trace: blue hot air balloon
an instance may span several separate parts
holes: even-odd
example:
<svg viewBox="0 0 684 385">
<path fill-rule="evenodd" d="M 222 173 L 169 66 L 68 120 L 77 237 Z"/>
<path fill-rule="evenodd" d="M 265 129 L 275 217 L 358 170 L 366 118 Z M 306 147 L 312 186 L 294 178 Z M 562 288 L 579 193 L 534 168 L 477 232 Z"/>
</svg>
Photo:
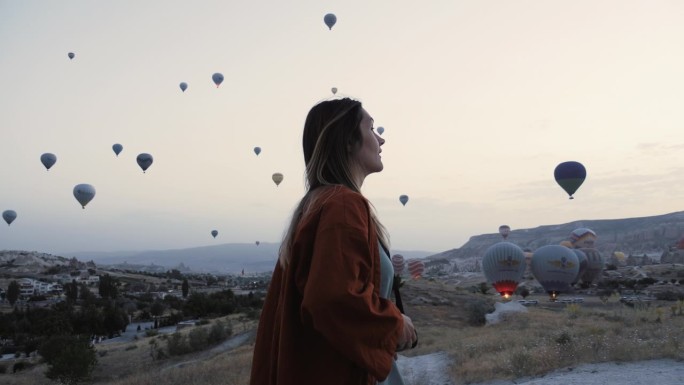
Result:
<svg viewBox="0 0 684 385">
<path fill-rule="evenodd" d="M 77 201 L 81 204 L 83 209 L 85 209 L 85 207 L 94 197 L 96 193 L 95 189 L 92 185 L 88 184 L 77 184 L 73 190 L 73 194 Z"/>
<path fill-rule="evenodd" d="M 76 55 L 72 52 L 69 52 L 68 55 L 69 59 L 73 59 L 75 56 Z"/>
<path fill-rule="evenodd" d="M 41 162 L 48 171 L 55 163 L 56 163 L 57 159 L 55 155 L 51 153 L 43 153 L 40 158 Z"/>
<path fill-rule="evenodd" d="M 179 86 L 182 91 L 184 92 L 187 88 L 188 86 L 186 82 L 181 82 Z"/>
<path fill-rule="evenodd" d="M 399 199 L 402 204 L 403 205 L 405 206 L 409 199 L 410 198 L 406 195 L 400 195 Z"/>
<path fill-rule="evenodd" d="M 117 157 L 122 150 L 123 150 L 123 146 L 120 144 L 117 143 L 113 145 L 112 148 L 116 155 Z"/>
<path fill-rule="evenodd" d="M 257 156 L 260 154 L 261 150 L 261 148 L 259 147 L 254 147 L 254 151 Z"/>
<path fill-rule="evenodd" d="M 223 81 L 224 80 L 224 76 L 220 73 L 215 73 L 212 75 L 212 79 L 215 84 L 216 84 L 217 88 L 218 88 Z"/>
<path fill-rule="evenodd" d="M 554 176 L 556 181 L 568 194 L 570 199 L 574 199 L 572 196 L 582 184 L 586 177 L 586 169 L 581 163 L 574 161 L 569 161 L 558 164 L 554 171 Z"/>
<path fill-rule="evenodd" d="M 136 160 L 138 164 L 143 171 L 144 172 L 151 166 L 153 162 L 153 156 L 147 153 L 142 153 L 137 156 Z"/>
<path fill-rule="evenodd" d="M 211 234 L 214 237 L 212 238 L 216 238 L 217 234 L 218 236 L 218 232 L 217 230 L 213 230 L 212 229 Z"/>
<path fill-rule="evenodd" d="M 384 127 L 381 126 L 377 128 L 377 131 L 379 135 L 382 135 L 383 134 L 385 130 Z"/>
<path fill-rule="evenodd" d="M 3 219 L 5 220 L 8 225 L 8 226 L 16 219 L 17 215 L 17 213 L 13 210 L 5 210 L 2 214 Z"/>
<path fill-rule="evenodd" d="M 335 15 L 331 13 L 329 13 L 324 16 L 324 21 L 325 23 L 331 31 L 332 27 L 336 24 L 337 19 Z"/>
</svg>

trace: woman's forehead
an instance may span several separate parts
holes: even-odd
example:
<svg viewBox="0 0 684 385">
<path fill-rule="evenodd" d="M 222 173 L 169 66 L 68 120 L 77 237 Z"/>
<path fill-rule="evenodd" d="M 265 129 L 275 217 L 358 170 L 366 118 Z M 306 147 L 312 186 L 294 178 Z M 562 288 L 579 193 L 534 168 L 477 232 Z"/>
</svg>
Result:
<svg viewBox="0 0 684 385">
<path fill-rule="evenodd" d="M 373 124 L 374 122 L 374 120 L 367 111 L 363 108 L 362 109 L 362 123 L 368 123 Z"/>
</svg>

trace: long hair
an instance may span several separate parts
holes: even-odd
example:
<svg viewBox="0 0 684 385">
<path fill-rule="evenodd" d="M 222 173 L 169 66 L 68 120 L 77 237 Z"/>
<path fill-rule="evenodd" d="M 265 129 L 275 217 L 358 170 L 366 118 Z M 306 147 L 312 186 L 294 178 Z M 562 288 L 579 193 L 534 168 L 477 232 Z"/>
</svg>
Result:
<svg viewBox="0 0 684 385">
<path fill-rule="evenodd" d="M 360 193 L 360 188 L 353 177 L 349 148 L 356 148 L 362 140 L 360 129 L 360 123 L 362 119 L 362 105 L 360 101 L 347 98 L 324 101 L 314 106 L 309 112 L 305 122 L 303 136 L 303 150 L 306 169 L 306 184 L 307 192 L 294 210 L 291 221 L 282 241 L 279 252 L 279 260 L 283 268 L 289 263 L 296 230 L 302 218 L 308 213 L 320 208 L 324 201 L 317 189 L 322 186 L 344 186 Z M 379 240 L 385 247 L 389 249 L 389 238 L 385 228 L 378 219 L 373 208 L 369 202 L 371 219 L 377 230 Z"/>
</svg>

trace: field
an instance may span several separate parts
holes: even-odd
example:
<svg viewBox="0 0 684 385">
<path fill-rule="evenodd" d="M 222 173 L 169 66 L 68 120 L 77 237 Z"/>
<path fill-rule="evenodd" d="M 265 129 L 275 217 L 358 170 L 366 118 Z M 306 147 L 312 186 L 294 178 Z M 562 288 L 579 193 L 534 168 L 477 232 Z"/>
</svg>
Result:
<svg viewBox="0 0 684 385">
<path fill-rule="evenodd" d="M 544 374 L 556 369 L 580 364 L 615 361 L 622 362 L 660 358 L 684 360 L 684 302 L 653 301 L 628 305 L 620 302 L 616 295 L 607 298 L 585 295 L 582 304 L 550 303 L 544 294 L 527 297 L 539 300 L 539 305 L 527 307 L 528 311 L 509 315 L 499 323 L 487 326 L 480 324 L 484 314 L 493 310 L 493 304 L 501 298 L 492 294 L 473 293 L 461 287 L 425 279 L 406 283 L 402 291 L 407 314 L 412 317 L 419 333 L 419 347 L 403 353 L 410 357 L 445 351 L 450 358 L 449 376 L 455 385 Z M 217 349 L 169 359 L 152 359 L 150 340 L 163 344 L 160 336 L 143 338 L 133 342 L 96 345 L 99 362 L 93 377 L 92 384 L 135 385 L 163 383 L 167 385 L 206 384 L 248 384 L 253 335 L 239 347 L 221 352 Z M 0 375 L 3 383 L 10 385 L 50 384 L 43 374 L 45 365 L 37 365 L 23 372 Z M 234 334 L 249 333 L 257 324 L 241 322 L 238 315 L 229 318 Z M 424 377 L 406 385 L 430 385 L 430 377 Z"/>
</svg>

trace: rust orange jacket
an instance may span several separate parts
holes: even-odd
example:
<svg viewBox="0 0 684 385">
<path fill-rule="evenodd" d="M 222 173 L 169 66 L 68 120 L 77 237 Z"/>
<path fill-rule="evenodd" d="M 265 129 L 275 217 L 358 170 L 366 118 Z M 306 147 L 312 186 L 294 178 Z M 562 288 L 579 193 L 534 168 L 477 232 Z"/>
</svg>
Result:
<svg viewBox="0 0 684 385">
<path fill-rule="evenodd" d="M 369 204 L 362 195 L 344 187 L 322 187 L 323 202 L 319 208 L 305 215 L 297 227 L 289 264 L 284 269 L 277 263 L 271 280 L 258 327 L 253 357 L 250 384 L 255 385 L 373 384 L 386 378 L 390 372 L 403 322 L 402 315 L 393 302 L 379 297 L 380 273 L 380 257 L 376 229 L 371 220 Z"/>
</svg>

